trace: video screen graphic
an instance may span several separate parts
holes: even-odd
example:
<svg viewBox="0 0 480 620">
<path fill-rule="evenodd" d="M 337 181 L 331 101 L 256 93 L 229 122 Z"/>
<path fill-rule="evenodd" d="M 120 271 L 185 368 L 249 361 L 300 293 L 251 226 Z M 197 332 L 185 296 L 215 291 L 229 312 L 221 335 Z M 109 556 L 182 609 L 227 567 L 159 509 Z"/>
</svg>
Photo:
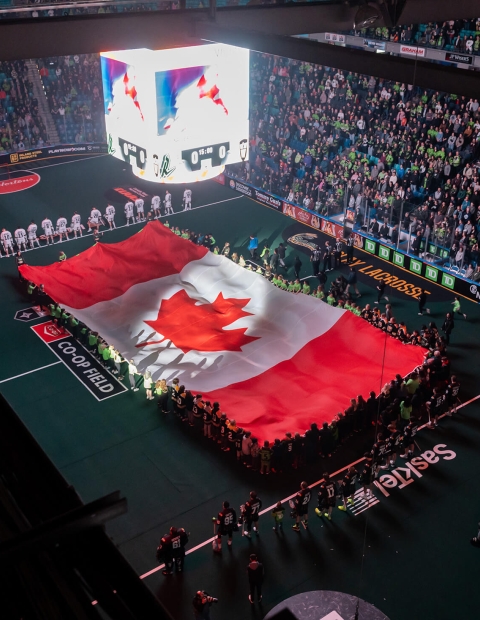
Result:
<svg viewBox="0 0 480 620">
<path fill-rule="evenodd" d="M 130 164 L 135 175 L 156 182 L 181 183 L 203 180 L 216 176 L 222 172 L 226 164 L 244 161 L 248 158 L 249 50 L 221 44 L 208 45 L 159 51 L 137 50 L 101 54 L 101 61 L 107 134 L 110 154 Z"/>
</svg>

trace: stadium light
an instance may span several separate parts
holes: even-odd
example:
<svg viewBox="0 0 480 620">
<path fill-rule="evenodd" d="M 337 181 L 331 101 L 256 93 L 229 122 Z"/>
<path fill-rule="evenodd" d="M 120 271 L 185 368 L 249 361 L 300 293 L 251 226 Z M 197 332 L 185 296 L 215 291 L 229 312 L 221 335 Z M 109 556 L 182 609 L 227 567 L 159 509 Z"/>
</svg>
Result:
<svg viewBox="0 0 480 620">
<path fill-rule="evenodd" d="M 381 11 L 379 6 L 375 3 L 366 3 L 358 8 L 354 20 L 353 26 L 355 30 L 360 30 L 368 27 L 374 24 L 381 16 Z"/>
</svg>

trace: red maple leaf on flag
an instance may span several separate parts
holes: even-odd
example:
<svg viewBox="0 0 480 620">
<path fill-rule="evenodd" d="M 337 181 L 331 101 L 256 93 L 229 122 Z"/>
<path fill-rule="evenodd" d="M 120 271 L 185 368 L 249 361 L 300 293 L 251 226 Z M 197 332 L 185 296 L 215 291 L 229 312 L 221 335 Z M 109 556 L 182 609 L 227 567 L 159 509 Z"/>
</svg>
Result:
<svg viewBox="0 0 480 620">
<path fill-rule="evenodd" d="M 182 289 L 167 300 L 162 300 L 156 320 L 144 322 L 163 336 L 163 340 L 149 341 L 135 346 L 140 347 L 159 343 L 165 340 L 171 340 L 176 347 L 186 353 L 192 350 L 197 351 L 241 351 L 243 346 L 259 338 L 246 335 L 247 328 L 224 329 L 239 319 L 252 314 L 242 309 L 251 299 L 224 298 L 221 292 L 212 303 L 201 303 L 189 297 L 186 291 Z"/>
</svg>

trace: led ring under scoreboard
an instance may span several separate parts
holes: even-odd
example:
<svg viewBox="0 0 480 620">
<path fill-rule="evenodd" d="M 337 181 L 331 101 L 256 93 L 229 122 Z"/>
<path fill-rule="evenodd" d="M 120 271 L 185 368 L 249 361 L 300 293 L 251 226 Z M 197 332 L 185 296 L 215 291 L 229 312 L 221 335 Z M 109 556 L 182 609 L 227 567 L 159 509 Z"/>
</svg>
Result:
<svg viewBox="0 0 480 620">
<path fill-rule="evenodd" d="M 227 142 L 217 144 L 193 149 L 183 150 L 181 154 L 187 168 L 192 171 L 198 171 L 202 169 L 202 162 L 209 167 L 215 167 L 223 165 L 227 158 L 230 148 L 230 143 Z"/>
</svg>

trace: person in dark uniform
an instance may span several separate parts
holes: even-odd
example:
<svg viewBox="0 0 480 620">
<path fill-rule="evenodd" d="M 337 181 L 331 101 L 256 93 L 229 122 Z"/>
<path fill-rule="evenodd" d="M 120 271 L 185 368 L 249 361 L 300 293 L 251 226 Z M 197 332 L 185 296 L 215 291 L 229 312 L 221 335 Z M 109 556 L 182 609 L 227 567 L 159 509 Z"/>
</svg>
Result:
<svg viewBox="0 0 480 620">
<path fill-rule="evenodd" d="M 213 403 L 212 413 L 211 438 L 214 442 L 218 442 L 219 438 L 220 422 L 220 415 L 221 417 L 220 407 L 218 401 Z"/>
<path fill-rule="evenodd" d="M 235 448 L 236 460 L 241 463 L 242 457 L 242 445 L 244 433 L 244 429 L 240 427 L 236 427 L 233 431 L 233 435 Z"/>
<path fill-rule="evenodd" d="M 328 240 L 325 243 L 325 247 L 323 253 L 323 270 L 324 272 L 332 270 L 331 259 L 332 253 L 332 249 Z"/>
<path fill-rule="evenodd" d="M 177 573 L 182 573 L 184 568 L 185 548 L 189 540 L 189 536 L 183 528 L 170 527 L 170 533 L 163 536 L 157 549 L 157 560 L 165 562 L 165 569 L 162 571 L 164 575 L 172 575 L 174 566 Z"/>
<path fill-rule="evenodd" d="M 339 510 L 346 511 L 347 509 L 347 503 L 353 506 L 354 502 L 354 497 L 356 484 L 358 473 L 355 467 L 351 466 L 344 477 L 341 486 L 341 491 L 343 499 L 343 505 L 338 506 Z"/>
<path fill-rule="evenodd" d="M 219 438 L 217 441 L 221 446 L 222 451 L 228 451 L 228 442 L 227 431 L 228 433 L 227 424 L 227 420 L 226 413 L 222 412 L 220 417 L 219 432 Z"/>
<path fill-rule="evenodd" d="M 457 380 L 456 376 L 452 375 L 446 391 L 445 398 L 447 409 L 447 415 L 452 416 L 452 413 L 456 413 L 457 409 L 457 405 L 460 401 L 459 396 L 460 384 Z"/>
<path fill-rule="evenodd" d="M 435 387 L 431 398 L 426 404 L 430 419 L 427 428 L 432 430 L 438 426 L 438 419 L 442 412 L 445 400 L 445 394 L 439 387 Z"/>
<path fill-rule="evenodd" d="M 208 400 L 205 404 L 203 412 L 203 433 L 206 438 L 211 438 L 212 414 L 213 408 Z"/>
<path fill-rule="evenodd" d="M 305 529 L 309 528 L 308 527 L 308 508 L 311 497 L 311 491 L 307 483 L 303 481 L 300 489 L 297 493 L 293 501 L 295 507 L 296 517 L 296 522 L 291 528 L 298 532 L 300 531 L 300 521 Z"/>
<path fill-rule="evenodd" d="M 294 262 L 294 271 L 296 279 L 299 279 L 300 277 L 300 272 L 302 265 L 302 263 L 299 257 L 297 256 L 296 255 Z"/>
<path fill-rule="evenodd" d="M 341 237 L 337 237 L 336 242 L 334 248 L 334 266 L 335 270 L 338 266 L 340 266 L 342 261 L 341 256 L 342 254 L 343 244 L 340 238 Z"/>
<path fill-rule="evenodd" d="M 419 308 L 418 315 L 421 317 L 426 309 L 427 314 L 430 314 L 430 309 L 426 308 L 427 294 L 424 289 L 421 289 L 421 293 L 418 297 L 418 310 Z"/>
<path fill-rule="evenodd" d="M 230 507 L 229 501 L 224 501 L 222 509 L 218 514 L 216 521 L 217 533 L 217 540 L 216 551 L 221 553 L 222 547 L 222 536 L 227 536 L 228 538 L 227 543 L 230 548 L 232 544 L 233 532 L 238 530 L 236 511 Z"/>
<path fill-rule="evenodd" d="M 15 254 L 15 259 L 18 272 L 19 281 L 22 282 L 25 280 L 22 275 L 20 271 L 20 267 L 25 264 L 25 262 L 22 255 L 20 251 L 17 251 L 16 256 Z"/>
<path fill-rule="evenodd" d="M 318 506 L 315 510 L 315 512 L 319 517 L 324 516 L 331 520 L 333 508 L 336 506 L 336 501 L 337 489 L 336 484 L 330 477 L 327 472 L 322 475 L 324 479 L 319 488 L 318 495 Z"/>
<path fill-rule="evenodd" d="M 244 535 L 250 538 L 251 537 L 250 533 L 253 525 L 253 531 L 259 536 L 259 513 L 262 506 L 262 502 L 255 491 L 251 491 L 249 499 L 244 506 L 243 514 L 245 521 L 246 530 L 244 531 Z"/>
<path fill-rule="evenodd" d="M 264 579 L 264 569 L 262 564 L 258 560 L 256 554 L 251 554 L 249 559 L 250 559 L 247 569 L 249 583 L 250 593 L 248 597 L 251 604 L 254 604 L 255 594 L 257 594 L 258 602 L 261 602 L 262 598 L 262 586 Z"/>
<path fill-rule="evenodd" d="M 172 382 L 172 385 L 168 387 L 169 391 L 170 401 L 172 405 L 173 409 L 175 413 L 178 413 L 177 408 L 177 393 L 180 386 L 179 384 L 179 380 L 178 378 L 174 378 Z"/>
<path fill-rule="evenodd" d="M 374 477 L 373 468 L 373 459 L 371 453 L 368 452 L 364 454 L 365 460 L 362 471 L 360 475 L 360 481 L 363 487 L 364 495 L 368 500 L 368 495 L 373 496 L 371 488 L 373 481 Z"/>
<path fill-rule="evenodd" d="M 393 419 L 388 426 L 389 438 L 386 440 L 387 444 L 387 448 L 386 452 L 387 458 L 386 464 L 388 464 L 392 469 L 395 465 L 397 456 L 401 441 L 402 436 L 401 432 L 397 429 L 397 421 Z"/>
<path fill-rule="evenodd" d="M 406 459 L 413 457 L 414 453 L 415 443 L 415 439 L 414 439 L 418 429 L 418 423 L 414 417 L 411 417 L 409 422 L 404 429 L 402 439 L 402 445 L 405 452 L 399 456 Z"/>
<path fill-rule="evenodd" d="M 375 476 L 377 475 L 382 464 L 383 464 L 386 446 L 383 437 L 383 433 L 378 433 L 376 441 L 372 448 L 373 468 Z"/>
<path fill-rule="evenodd" d="M 354 239 L 353 235 L 350 235 L 347 240 L 346 245 L 346 260 L 347 264 L 351 264 L 353 261 L 355 243 L 354 245 Z"/>
<path fill-rule="evenodd" d="M 384 280 L 380 279 L 377 284 L 376 288 L 378 292 L 377 299 L 377 301 L 373 302 L 378 305 L 383 296 L 385 300 L 388 302 L 389 300 L 390 299 L 386 296 L 384 297 L 384 293 L 386 288 L 386 284 Z"/>
<path fill-rule="evenodd" d="M 177 413 L 179 417 L 182 421 L 187 417 L 186 407 L 187 403 L 187 393 L 185 389 L 185 386 L 181 385 L 177 393 L 176 398 L 177 409 Z"/>
<path fill-rule="evenodd" d="M 313 250 L 311 256 L 310 255 L 310 260 L 312 264 L 313 275 L 316 276 L 318 275 L 320 267 L 321 256 L 321 252 L 320 251 L 317 246 L 317 248 Z"/>
<path fill-rule="evenodd" d="M 450 336 L 454 328 L 454 321 L 452 313 L 448 312 L 444 321 L 442 325 L 442 331 L 444 332 L 445 336 L 445 340 L 446 344 L 449 344 L 450 340 Z"/>
<path fill-rule="evenodd" d="M 194 400 L 192 412 L 193 418 L 193 423 L 189 426 L 195 426 L 199 429 L 201 425 L 203 420 L 203 415 L 205 404 L 202 398 L 202 394 L 197 394 Z"/>
<path fill-rule="evenodd" d="M 286 268 L 285 262 L 284 261 L 286 254 L 286 249 L 283 243 L 280 243 L 278 247 L 279 263 L 281 267 Z"/>
</svg>

